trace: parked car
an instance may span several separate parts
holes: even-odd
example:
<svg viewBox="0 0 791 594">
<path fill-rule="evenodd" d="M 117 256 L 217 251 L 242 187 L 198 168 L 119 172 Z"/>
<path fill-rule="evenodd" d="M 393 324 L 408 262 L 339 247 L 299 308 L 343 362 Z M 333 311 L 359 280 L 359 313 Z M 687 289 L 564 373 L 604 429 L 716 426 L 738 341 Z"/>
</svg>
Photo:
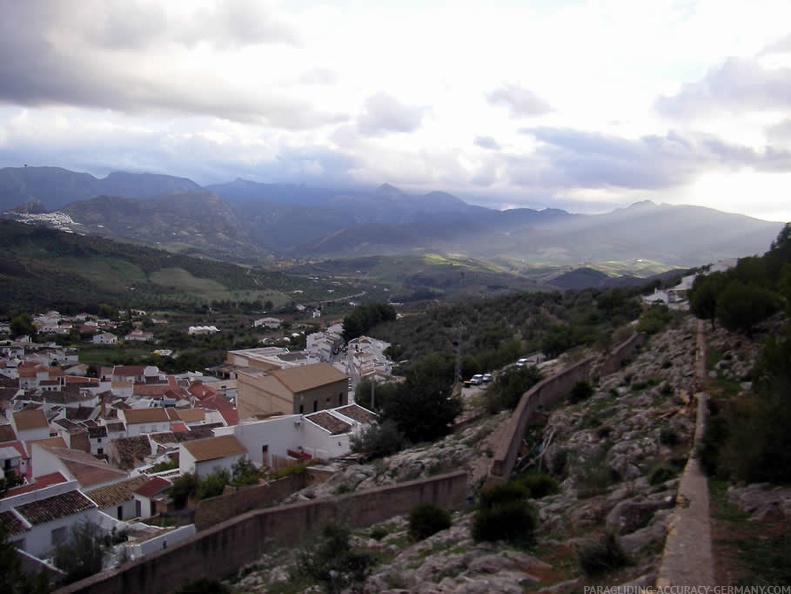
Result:
<svg viewBox="0 0 791 594">
<path fill-rule="evenodd" d="M 493 379 L 493 377 L 491 373 L 485 373 L 484 375 L 483 373 L 482 379 L 484 383 L 488 383 L 492 381 Z"/>
<path fill-rule="evenodd" d="M 483 383 L 484 381 L 484 376 L 481 374 L 474 374 L 470 380 L 470 383 L 474 385 L 479 385 Z"/>
</svg>

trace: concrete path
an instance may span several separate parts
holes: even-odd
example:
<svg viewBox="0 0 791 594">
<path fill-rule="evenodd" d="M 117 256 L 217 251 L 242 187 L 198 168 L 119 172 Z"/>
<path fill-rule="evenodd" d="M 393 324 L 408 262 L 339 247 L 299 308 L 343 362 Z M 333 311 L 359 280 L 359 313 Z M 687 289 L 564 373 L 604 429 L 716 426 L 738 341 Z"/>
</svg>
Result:
<svg viewBox="0 0 791 594">
<path fill-rule="evenodd" d="M 702 392 L 695 394 L 697 402 L 697 412 L 695 437 L 688 461 L 681 478 L 677 498 L 677 505 L 670 523 L 661 565 L 657 580 L 657 588 L 666 588 L 672 586 L 714 586 L 714 568 L 712 551 L 708 483 L 695 454 L 697 445 L 704 435 L 708 410 L 708 395 Z M 703 323 L 699 321 L 697 338 L 696 369 L 697 379 L 702 382 L 705 378 L 705 337 L 703 331 Z"/>
</svg>

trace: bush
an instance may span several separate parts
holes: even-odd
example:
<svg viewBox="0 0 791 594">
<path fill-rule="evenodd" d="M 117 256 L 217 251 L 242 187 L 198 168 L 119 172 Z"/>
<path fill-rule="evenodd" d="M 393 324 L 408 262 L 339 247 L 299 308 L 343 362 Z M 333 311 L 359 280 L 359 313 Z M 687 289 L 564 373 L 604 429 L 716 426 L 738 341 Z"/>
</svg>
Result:
<svg viewBox="0 0 791 594">
<path fill-rule="evenodd" d="M 295 570 L 297 579 L 302 578 L 308 578 L 320 583 L 327 592 L 335 593 L 363 583 L 375 563 L 374 557 L 366 551 L 358 551 L 351 548 L 350 541 L 351 533 L 348 527 L 337 523 L 327 523 L 322 529 L 321 536 L 313 547 L 304 550 L 299 553 Z"/>
<path fill-rule="evenodd" d="M 568 399 L 569 403 L 573 404 L 583 402 L 592 396 L 594 392 L 593 386 L 588 381 L 578 381 L 573 386 L 569 394 Z"/>
<path fill-rule="evenodd" d="M 473 520 L 472 535 L 475 542 L 504 540 L 513 544 L 528 545 L 533 542 L 534 532 L 537 525 L 537 520 L 535 512 L 527 500 L 530 495 L 529 491 L 525 486 L 512 482 L 508 482 L 480 491 L 478 507 Z"/>
<path fill-rule="evenodd" d="M 558 483 L 549 474 L 537 472 L 533 472 L 519 478 L 518 482 L 529 490 L 531 498 L 539 499 L 552 494 L 558 493 L 560 489 Z"/>
<path fill-rule="evenodd" d="M 655 486 L 663 483 L 676 477 L 678 473 L 678 470 L 671 466 L 664 464 L 660 464 L 652 469 L 649 474 L 648 480 L 650 485 Z"/>
<path fill-rule="evenodd" d="M 577 547 L 577 553 L 581 568 L 588 576 L 594 576 L 627 566 L 631 563 L 615 534 L 608 531 L 600 540 Z"/>
<path fill-rule="evenodd" d="M 409 515 L 409 534 L 415 540 L 422 540 L 438 532 L 449 528 L 452 524 L 450 512 L 440 507 L 430 503 L 424 503 L 418 505 L 412 509 Z"/>
<path fill-rule="evenodd" d="M 102 530 L 98 525 L 88 521 L 73 525 L 68 542 L 58 545 L 55 550 L 54 559 L 55 565 L 65 573 L 64 583 L 72 583 L 98 573 L 102 570 L 106 552 Z"/>
<path fill-rule="evenodd" d="M 351 437 L 351 448 L 353 452 L 364 454 L 373 459 L 388 456 L 398 452 L 404 447 L 404 434 L 398 428 L 395 421 L 389 419 L 377 425 L 371 425 L 365 429 L 357 436 Z"/>
</svg>

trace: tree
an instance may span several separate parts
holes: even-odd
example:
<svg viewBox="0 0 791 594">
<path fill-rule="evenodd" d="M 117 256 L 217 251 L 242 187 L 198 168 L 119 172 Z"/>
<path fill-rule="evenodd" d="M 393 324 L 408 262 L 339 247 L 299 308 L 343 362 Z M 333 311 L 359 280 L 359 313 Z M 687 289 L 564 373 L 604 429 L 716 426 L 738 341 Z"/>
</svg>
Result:
<svg viewBox="0 0 791 594">
<path fill-rule="evenodd" d="M 22 567 L 22 563 L 16 547 L 8 541 L 7 531 L 0 525 L 0 591 L 4 594 L 43 594 L 51 591 L 48 575 L 43 571 L 35 576 L 30 576 L 25 573 Z"/>
<path fill-rule="evenodd" d="M 743 332 L 751 337 L 754 326 L 774 314 L 779 308 L 779 302 L 777 296 L 770 290 L 757 286 L 744 283 L 738 280 L 734 280 L 726 286 L 717 299 L 716 313 L 717 317 L 724 327 L 729 330 Z"/>
<path fill-rule="evenodd" d="M 395 393 L 389 400 L 383 403 L 383 415 L 385 419 L 392 419 L 410 442 L 433 441 L 448 434 L 456 417 L 460 414 L 462 407 L 460 398 L 451 394 L 454 377 L 454 362 L 452 357 L 434 354 L 424 358 L 410 370 L 404 383 L 397 385 Z"/>
<path fill-rule="evenodd" d="M 371 424 L 358 435 L 351 437 L 351 450 L 356 453 L 364 454 L 371 458 L 379 458 L 391 455 L 400 451 L 403 447 L 405 439 L 404 433 L 399 430 L 394 420 L 388 419 L 379 424 Z"/>
<path fill-rule="evenodd" d="M 715 272 L 710 274 L 697 276 L 689 293 L 689 299 L 690 309 L 695 316 L 700 319 L 709 320 L 713 330 L 715 327 L 715 321 L 719 296 L 725 284 L 725 275 L 721 272 Z"/>
<path fill-rule="evenodd" d="M 343 324 L 343 336 L 344 340 L 348 341 L 358 337 L 366 333 L 374 326 L 382 322 L 388 321 L 392 321 L 396 319 L 396 311 L 392 305 L 380 303 L 374 303 L 356 307 L 350 314 L 344 317 Z"/>
<path fill-rule="evenodd" d="M 64 583 L 71 583 L 101 572 L 106 552 L 102 530 L 98 525 L 88 521 L 83 521 L 73 526 L 69 541 L 56 547 L 54 558 L 54 562 L 57 567 L 65 572 Z"/>
<path fill-rule="evenodd" d="M 536 366 L 529 365 L 521 368 L 510 369 L 499 375 L 495 380 L 493 385 L 492 396 L 494 400 L 494 410 L 501 408 L 514 409 L 518 404 L 524 394 L 542 379 L 542 375 L 540 371 Z"/>
<path fill-rule="evenodd" d="M 30 314 L 24 313 L 12 318 L 10 325 L 10 331 L 12 337 L 28 336 L 32 338 L 36 336 L 37 331 Z"/>
</svg>

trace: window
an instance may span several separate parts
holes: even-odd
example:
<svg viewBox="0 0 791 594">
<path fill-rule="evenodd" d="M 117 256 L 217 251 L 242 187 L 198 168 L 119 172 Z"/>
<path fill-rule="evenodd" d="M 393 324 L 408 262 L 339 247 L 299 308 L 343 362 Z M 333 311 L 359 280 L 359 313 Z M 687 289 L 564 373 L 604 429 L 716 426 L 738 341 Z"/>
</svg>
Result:
<svg viewBox="0 0 791 594">
<path fill-rule="evenodd" d="M 318 409 L 318 401 L 316 400 L 314 400 L 313 406 L 313 410 L 315 413 Z"/>
<path fill-rule="evenodd" d="M 103 455 L 104 453 L 103 448 L 98 448 L 97 453 L 97 455 Z"/>
</svg>

